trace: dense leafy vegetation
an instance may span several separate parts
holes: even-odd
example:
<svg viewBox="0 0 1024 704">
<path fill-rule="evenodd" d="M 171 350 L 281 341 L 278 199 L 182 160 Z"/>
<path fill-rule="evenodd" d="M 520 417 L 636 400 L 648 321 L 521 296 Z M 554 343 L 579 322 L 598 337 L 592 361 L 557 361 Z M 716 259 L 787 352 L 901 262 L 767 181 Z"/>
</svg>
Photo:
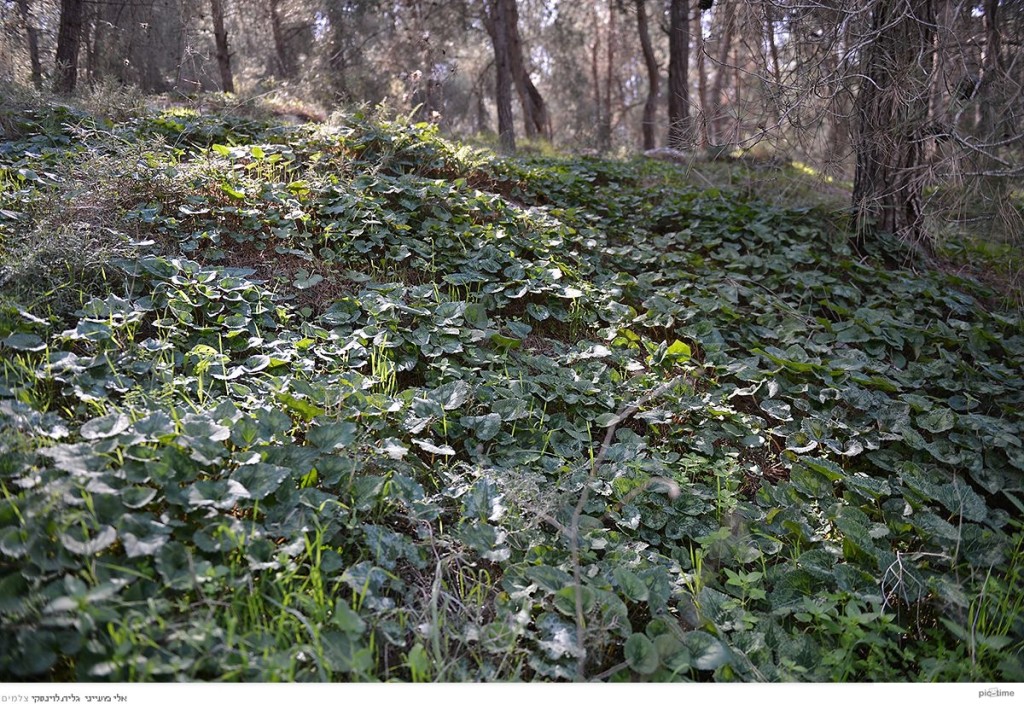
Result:
<svg viewBox="0 0 1024 704">
<path fill-rule="evenodd" d="M 332 129 L 282 126 L 178 111 L 111 124 L 63 108 L 21 113 L 0 148 L 0 236 L 3 248 L 0 404 L 0 671 L 5 679 L 430 680 L 999 680 L 1024 678 L 1024 506 L 1024 329 L 1018 314 L 984 306 L 991 293 L 968 280 L 905 266 L 897 243 L 882 242 L 873 257 L 854 254 L 833 214 L 789 209 L 730 190 L 703 189 L 680 167 L 657 163 L 548 158 L 501 160 L 441 140 L 430 126 L 352 116 Z"/>
</svg>

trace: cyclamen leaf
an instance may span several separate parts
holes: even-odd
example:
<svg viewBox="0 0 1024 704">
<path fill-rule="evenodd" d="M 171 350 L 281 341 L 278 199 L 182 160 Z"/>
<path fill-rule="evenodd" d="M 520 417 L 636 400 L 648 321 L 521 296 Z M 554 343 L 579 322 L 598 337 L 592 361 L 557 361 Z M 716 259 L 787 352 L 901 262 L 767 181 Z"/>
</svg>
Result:
<svg viewBox="0 0 1024 704">
<path fill-rule="evenodd" d="M 669 345 L 666 351 L 666 357 L 670 358 L 678 363 L 690 360 L 692 356 L 692 351 L 691 346 L 679 340 L 678 340 Z"/>
<path fill-rule="evenodd" d="M 466 305 L 463 314 L 465 322 L 471 326 L 478 329 L 483 329 L 487 327 L 489 322 L 485 305 L 477 303 L 471 303 Z"/>
<path fill-rule="evenodd" d="M 16 333 L 0 340 L 0 344 L 9 348 L 22 351 L 39 351 L 46 348 L 46 344 L 38 335 L 27 333 Z"/>
<path fill-rule="evenodd" d="M 112 414 L 91 420 L 84 424 L 80 430 L 80 433 L 83 439 L 92 440 L 112 437 L 121 433 L 127 429 L 131 424 L 129 417 L 122 414 Z"/>
<path fill-rule="evenodd" d="M 760 407 L 765 412 L 771 417 L 777 420 L 784 421 L 792 420 L 791 406 L 787 403 L 778 399 L 767 399 L 761 402 Z"/>
<path fill-rule="evenodd" d="M 579 595 L 580 606 L 583 614 L 587 614 L 594 605 L 595 597 L 592 589 L 585 587 L 578 587 L 571 585 L 562 588 L 555 593 L 554 604 L 559 611 L 568 616 L 575 617 L 576 613 L 576 605 L 577 595 Z"/>
<path fill-rule="evenodd" d="M 916 418 L 917 425 L 925 430 L 936 434 L 945 432 L 953 428 L 956 423 L 956 415 L 951 409 L 945 408 L 938 408 Z"/>
<path fill-rule="evenodd" d="M 618 583 L 623 595 L 630 600 L 636 602 L 647 601 L 649 594 L 648 588 L 643 580 L 632 572 L 624 568 L 617 568 L 613 571 L 613 575 Z"/>
<path fill-rule="evenodd" d="M 657 670 L 660 664 L 660 657 L 654 644 L 645 634 L 633 633 L 626 641 L 624 648 L 624 656 L 631 669 L 640 674 L 652 674 Z"/>
<path fill-rule="evenodd" d="M 264 498 L 275 492 L 278 488 L 291 473 L 287 468 L 265 463 L 258 463 L 240 467 L 231 475 L 231 479 L 238 483 L 246 490 L 251 498 L 259 500 Z"/>
<path fill-rule="evenodd" d="M 471 394 L 471 388 L 468 383 L 462 380 L 458 380 L 439 387 L 428 393 L 428 398 L 435 400 L 440 404 L 444 410 L 453 410 L 458 408 L 464 404 Z"/>
<path fill-rule="evenodd" d="M 692 631 L 685 634 L 684 641 L 692 655 L 693 666 L 700 670 L 713 670 L 731 662 L 732 657 L 728 649 L 719 640 L 709 633 L 702 631 Z"/>
<path fill-rule="evenodd" d="M 334 613 L 330 621 L 334 625 L 344 632 L 354 634 L 360 634 L 364 632 L 366 626 L 364 620 L 354 611 L 350 607 L 345 599 L 337 598 L 335 604 Z"/>
<path fill-rule="evenodd" d="M 474 431 L 478 439 L 482 441 L 488 441 L 494 438 L 498 434 L 501 424 L 501 416 L 497 413 L 491 413 L 477 417 L 478 422 Z"/>
<path fill-rule="evenodd" d="M 431 454 L 445 456 L 455 456 L 455 450 L 448 445 L 438 446 L 428 441 L 413 438 L 411 441 L 425 451 Z"/>
<path fill-rule="evenodd" d="M 60 541 L 68 551 L 78 555 L 86 556 L 93 555 L 105 549 L 114 543 L 117 537 L 117 531 L 111 526 L 106 526 L 91 538 L 83 537 L 82 541 L 74 537 L 75 533 L 81 531 L 76 527 L 61 533 Z"/>
<path fill-rule="evenodd" d="M 345 421 L 328 423 L 312 427 L 307 434 L 307 439 L 316 446 L 327 451 L 338 449 L 348 446 L 356 436 L 357 427 L 355 423 Z"/>
</svg>

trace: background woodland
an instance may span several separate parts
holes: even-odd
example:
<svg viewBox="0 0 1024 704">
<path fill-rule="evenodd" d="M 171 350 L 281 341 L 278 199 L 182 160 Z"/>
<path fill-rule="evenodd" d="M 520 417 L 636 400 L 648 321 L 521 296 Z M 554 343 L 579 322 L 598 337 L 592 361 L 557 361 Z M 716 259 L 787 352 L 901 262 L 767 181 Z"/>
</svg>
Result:
<svg viewBox="0 0 1024 704">
<path fill-rule="evenodd" d="M 949 229 L 964 227 L 1011 240 L 1021 229 L 1020 177 L 1024 170 L 1023 4 L 1010 0 L 699 0 L 566 2 L 558 0 L 71 0 L 7 0 L 0 4 L 0 76 L 60 92 L 116 85 L 179 99 L 214 90 L 275 97 L 285 106 L 301 101 L 305 118 L 351 104 L 381 105 L 439 123 L 444 133 L 462 136 L 496 134 L 504 151 L 515 150 L 517 137 L 602 153 L 662 146 L 719 157 L 740 150 L 763 157 L 796 160 L 823 175 L 853 182 L 853 207 L 858 231 L 871 224 L 928 249 Z"/>
</svg>

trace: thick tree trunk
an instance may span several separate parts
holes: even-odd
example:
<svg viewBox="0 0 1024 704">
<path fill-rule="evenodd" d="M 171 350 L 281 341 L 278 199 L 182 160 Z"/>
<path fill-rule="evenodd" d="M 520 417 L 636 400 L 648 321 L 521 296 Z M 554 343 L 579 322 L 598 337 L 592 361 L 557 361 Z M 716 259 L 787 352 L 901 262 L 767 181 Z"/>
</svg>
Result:
<svg viewBox="0 0 1024 704">
<path fill-rule="evenodd" d="M 55 61 L 56 65 L 54 89 L 57 93 L 68 94 L 74 91 L 77 81 L 78 60 L 83 20 L 83 0 L 62 0 Z"/>
<path fill-rule="evenodd" d="M 492 42 L 495 59 L 495 96 L 497 108 L 499 140 L 502 151 L 508 153 L 515 153 L 515 132 L 512 109 L 512 93 L 513 81 L 508 27 L 509 15 L 505 7 L 506 0 L 484 0 L 484 22 Z"/>
<path fill-rule="evenodd" d="M 234 86 L 227 32 L 225 27 L 222 0 L 210 0 L 211 12 L 213 21 L 217 61 L 221 77 L 222 91 L 226 93 L 234 93 Z"/>
<path fill-rule="evenodd" d="M 39 51 L 37 30 L 31 16 L 29 0 L 18 0 L 18 9 L 25 27 L 27 38 L 31 69 L 31 76 L 34 87 L 38 90 L 42 90 L 42 72 Z"/>
<path fill-rule="evenodd" d="M 646 4 L 646 0 L 635 0 L 637 25 L 640 41 L 648 78 L 648 92 L 643 113 L 642 131 L 643 137 L 643 147 L 645 151 L 656 148 L 656 139 L 655 135 L 657 114 L 657 108 L 660 89 L 660 71 L 653 48 L 649 31 Z"/>
<path fill-rule="evenodd" d="M 862 246 L 871 229 L 896 235 L 925 249 L 930 249 L 923 223 L 922 197 L 927 168 L 924 158 L 924 131 L 929 111 L 930 61 L 935 29 L 935 0 L 876 0 L 872 13 L 872 39 L 865 52 L 863 76 L 857 100 L 858 132 L 855 148 L 857 156 L 853 198 L 858 242 Z"/>
<path fill-rule="evenodd" d="M 690 105 L 688 73 L 689 67 L 689 25 L 688 0 L 671 0 L 670 9 L 669 48 L 670 60 L 669 64 L 668 99 L 669 126 L 668 147 L 679 149 L 686 147 L 692 141 L 690 113 Z"/>
</svg>

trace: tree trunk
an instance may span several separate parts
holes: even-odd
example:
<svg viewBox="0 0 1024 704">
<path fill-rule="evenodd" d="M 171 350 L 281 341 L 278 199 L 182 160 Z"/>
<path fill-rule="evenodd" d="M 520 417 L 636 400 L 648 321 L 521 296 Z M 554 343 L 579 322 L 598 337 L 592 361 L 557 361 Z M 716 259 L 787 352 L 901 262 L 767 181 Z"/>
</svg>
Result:
<svg viewBox="0 0 1024 704">
<path fill-rule="evenodd" d="M 657 106 L 660 89 L 660 71 L 653 48 L 649 32 L 646 5 L 646 0 L 635 0 L 637 25 L 640 41 L 648 78 L 648 92 L 644 108 L 642 128 L 643 138 L 643 147 L 645 151 L 654 149 L 656 145 L 655 133 L 657 114 Z"/>
<path fill-rule="evenodd" d="M 25 27 L 29 53 L 33 86 L 38 90 L 42 90 L 42 74 L 39 51 L 37 30 L 32 20 L 29 5 L 29 0 L 18 0 L 18 8 Z"/>
<path fill-rule="evenodd" d="M 513 81 L 509 41 L 509 30 L 507 24 L 510 16 L 505 9 L 505 0 L 484 0 L 484 22 L 492 42 L 495 59 L 495 96 L 497 108 L 499 140 L 502 152 L 510 154 L 515 152 L 515 135 L 512 108 L 512 87 Z"/>
<path fill-rule="evenodd" d="M 326 7 L 328 20 L 330 25 L 330 52 L 328 60 L 331 71 L 331 84 L 336 94 L 341 97 L 345 97 L 348 92 L 347 81 L 347 67 L 345 51 L 344 8 L 338 2 L 329 2 Z"/>
<path fill-rule="evenodd" d="M 712 82 L 709 103 L 713 112 L 710 119 L 711 141 L 716 145 L 721 144 L 725 131 L 724 127 L 725 117 L 723 107 L 723 98 L 729 53 L 735 30 L 735 2 L 726 2 L 719 5 L 717 12 L 721 13 L 720 29 L 718 41 L 718 49 L 715 59 L 715 76 Z"/>
<path fill-rule="evenodd" d="M 216 47 L 216 56 L 221 77 L 222 91 L 226 93 L 234 93 L 234 86 L 227 32 L 224 23 L 224 16 L 222 0 L 210 0 L 211 11 L 213 22 Z"/>
<path fill-rule="evenodd" d="M 669 63 L 668 102 L 669 124 L 668 147 L 679 149 L 686 147 L 692 140 L 690 120 L 690 104 L 688 78 L 689 50 L 689 29 L 688 0 L 671 0 L 670 9 L 669 48 L 670 59 Z"/>
<path fill-rule="evenodd" d="M 606 65 L 604 99 L 604 104 L 602 110 L 602 122 L 600 126 L 600 139 L 602 150 L 606 151 L 611 148 L 612 138 L 612 95 L 614 84 L 615 62 L 615 45 L 617 24 L 615 0 L 608 0 L 608 11 L 609 15 L 606 36 Z"/>
<path fill-rule="evenodd" d="M 517 0 L 498 0 L 506 16 L 505 25 L 509 33 L 508 37 L 509 57 L 513 78 L 522 108 L 527 136 L 532 138 L 538 136 L 550 139 L 550 120 L 546 103 L 530 77 L 525 60 L 521 37 L 518 28 L 518 13 Z"/>
<path fill-rule="evenodd" d="M 59 93 L 68 94 L 74 91 L 77 81 L 78 58 L 83 20 L 83 0 L 62 0 L 55 61 L 56 65 L 54 90 Z"/>
<path fill-rule="evenodd" d="M 695 37 L 696 64 L 695 68 L 697 73 L 699 125 L 696 134 L 697 146 L 703 150 L 707 149 L 709 142 L 708 117 L 708 85 L 706 65 L 706 49 L 702 25 L 703 5 L 701 3 L 700 10 L 695 15 L 693 29 L 693 33 Z"/>
<path fill-rule="evenodd" d="M 870 229 L 892 234 L 927 250 L 930 246 L 923 226 L 922 197 L 927 168 L 924 158 L 924 129 L 929 110 L 929 66 L 935 31 L 935 0 L 876 0 L 872 13 L 872 39 L 866 50 L 862 78 L 857 101 L 858 128 L 853 200 L 858 245 L 863 245 Z"/>
<path fill-rule="evenodd" d="M 596 149 L 602 153 L 606 152 L 610 149 L 611 135 L 611 118 L 610 83 L 606 83 L 604 92 L 602 92 L 601 59 L 601 50 L 602 34 L 607 46 L 610 41 L 610 24 L 602 23 L 602 19 L 599 9 L 595 5 L 592 9 L 593 27 L 593 39 L 590 48 L 590 58 L 591 82 L 593 86 L 593 96 L 596 127 Z"/>
<path fill-rule="evenodd" d="M 603 151 L 607 148 L 602 143 L 603 132 L 602 127 L 605 122 L 603 114 L 603 103 L 601 93 L 600 71 L 599 67 L 600 47 L 600 20 L 595 7 L 592 13 L 594 23 L 593 28 L 593 38 L 590 47 L 590 77 L 593 90 L 593 97 L 595 121 L 597 125 L 597 131 L 596 138 L 598 151 Z M 608 133 L 610 134 L 610 127 Z"/>
<path fill-rule="evenodd" d="M 999 120 L 999 103 L 1006 98 L 1007 86 L 1000 87 L 1003 70 L 1001 55 L 1002 51 L 1002 43 L 998 13 L 1000 4 L 999 0 L 986 0 L 984 5 L 983 22 L 985 41 L 981 67 L 981 73 L 978 79 L 978 93 L 981 106 L 976 132 L 986 141 L 998 140 L 1004 137 L 996 137 Z"/>
<path fill-rule="evenodd" d="M 291 62 L 289 58 L 282 28 L 279 9 L 281 0 L 269 0 L 269 10 L 271 22 L 272 35 L 274 43 L 276 64 L 276 72 L 279 77 L 286 78 L 291 77 L 293 73 Z"/>
<path fill-rule="evenodd" d="M 772 10 L 771 0 L 763 4 L 764 18 L 764 30 L 770 52 L 772 77 L 776 84 L 781 84 L 782 79 L 779 52 L 775 32 L 775 22 Z"/>
<path fill-rule="evenodd" d="M 782 112 L 782 108 L 779 101 L 781 94 L 782 82 L 781 65 L 775 33 L 775 24 L 772 9 L 772 0 L 763 3 L 764 21 L 764 32 L 769 48 L 771 82 L 766 96 L 770 104 L 774 119 L 777 124 Z"/>
</svg>

